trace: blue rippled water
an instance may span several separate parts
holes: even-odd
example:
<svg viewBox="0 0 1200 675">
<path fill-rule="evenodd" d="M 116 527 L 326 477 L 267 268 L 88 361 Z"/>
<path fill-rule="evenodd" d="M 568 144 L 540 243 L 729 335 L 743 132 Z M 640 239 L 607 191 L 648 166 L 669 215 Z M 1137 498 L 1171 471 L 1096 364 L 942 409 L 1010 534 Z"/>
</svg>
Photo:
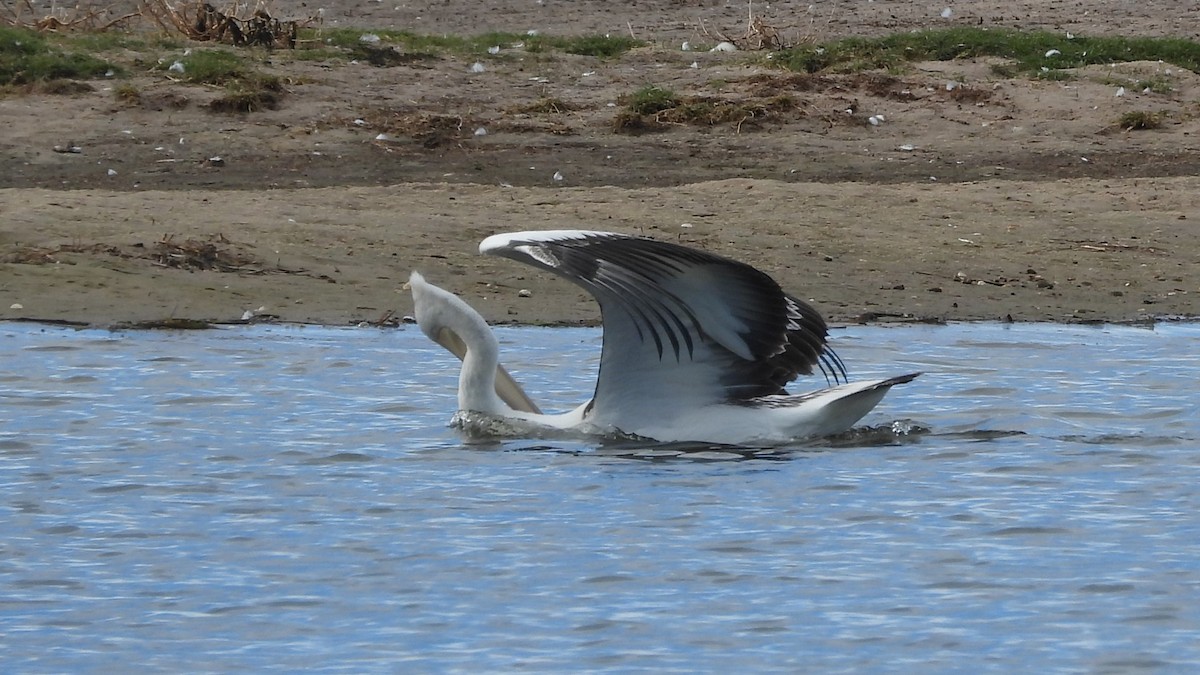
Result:
<svg viewBox="0 0 1200 675">
<path fill-rule="evenodd" d="M 2 661 L 7 672 L 435 671 L 932 672 L 1194 672 L 1200 658 L 1200 325 L 1166 324 L 1149 328 L 1022 325 L 855 327 L 835 332 L 837 348 L 857 378 L 924 370 L 923 378 L 894 390 L 865 423 L 881 430 L 762 454 L 594 447 L 578 441 L 468 441 L 446 426 L 455 401 L 456 363 L 417 331 L 259 326 L 199 332 L 112 332 L 0 323 L 0 624 Z M 574 406 L 588 396 L 600 336 L 594 329 L 501 329 L 507 362 L 545 408 Z"/>
</svg>

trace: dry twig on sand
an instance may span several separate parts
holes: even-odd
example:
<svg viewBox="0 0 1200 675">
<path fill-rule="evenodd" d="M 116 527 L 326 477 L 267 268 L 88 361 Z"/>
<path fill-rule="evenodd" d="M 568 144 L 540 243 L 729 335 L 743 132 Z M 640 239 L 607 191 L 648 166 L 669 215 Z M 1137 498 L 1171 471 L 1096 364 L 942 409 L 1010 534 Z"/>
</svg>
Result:
<svg viewBox="0 0 1200 675">
<path fill-rule="evenodd" d="M 706 37 L 735 45 L 739 50 L 776 50 L 785 49 L 793 45 L 782 37 L 777 29 L 767 23 L 760 17 L 754 15 L 752 4 L 754 0 L 748 0 L 748 13 L 747 26 L 744 34 L 737 36 L 732 36 L 719 29 L 715 28 L 710 31 L 701 21 L 700 28 Z"/>
<path fill-rule="evenodd" d="M 143 0 L 141 13 L 152 19 L 165 29 L 176 31 L 195 41 L 211 41 L 231 43 L 237 46 L 256 45 L 270 48 L 277 47 L 295 48 L 298 37 L 299 28 L 316 22 L 315 18 L 282 21 L 272 17 L 261 2 L 249 18 L 245 19 L 223 12 L 210 3 L 199 0 L 177 7 L 165 0 Z"/>
<path fill-rule="evenodd" d="M 15 27 L 22 27 L 44 32 L 57 32 L 75 30 L 97 32 L 108 30 L 116 27 L 127 21 L 140 16 L 141 10 L 120 15 L 115 15 L 115 4 L 86 6 L 82 2 L 70 10 L 54 11 L 39 18 L 31 0 L 21 0 L 10 5 L 5 2 L 0 10 L 0 22 Z"/>
</svg>

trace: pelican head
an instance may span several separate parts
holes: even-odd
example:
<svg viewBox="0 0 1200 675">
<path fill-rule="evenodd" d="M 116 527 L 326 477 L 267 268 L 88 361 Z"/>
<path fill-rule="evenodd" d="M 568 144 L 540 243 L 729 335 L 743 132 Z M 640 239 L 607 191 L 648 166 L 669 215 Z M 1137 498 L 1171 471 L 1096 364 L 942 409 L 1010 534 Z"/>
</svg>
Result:
<svg viewBox="0 0 1200 675">
<path fill-rule="evenodd" d="M 499 346 L 483 318 L 469 305 L 456 295 L 427 282 L 419 272 L 413 271 L 405 288 L 411 291 L 414 303 L 414 316 L 423 333 L 432 340 L 448 350 L 459 358 L 465 360 L 468 347 L 462 336 L 464 332 L 478 338 L 472 341 L 471 348 L 477 350 L 480 358 L 498 359 Z"/>
<path fill-rule="evenodd" d="M 424 334 L 459 358 L 463 363 L 460 375 L 459 406 L 461 410 L 500 415 L 510 414 L 514 411 L 538 413 L 541 412 L 499 362 L 499 345 L 487 322 L 470 305 L 454 294 L 427 282 L 420 273 L 413 271 L 404 287 L 412 293 L 414 304 L 414 318 Z"/>
</svg>

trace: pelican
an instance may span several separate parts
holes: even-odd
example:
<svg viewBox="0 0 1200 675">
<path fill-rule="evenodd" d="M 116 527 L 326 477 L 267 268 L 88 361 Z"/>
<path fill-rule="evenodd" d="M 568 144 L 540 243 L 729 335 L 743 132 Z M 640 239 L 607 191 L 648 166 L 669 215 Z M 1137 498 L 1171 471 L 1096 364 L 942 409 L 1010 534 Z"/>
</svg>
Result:
<svg viewBox="0 0 1200 675">
<path fill-rule="evenodd" d="M 593 397 L 566 414 L 544 414 L 500 364 L 498 343 L 486 321 L 461 298 L 428 282 L 415 270 L 406 286 L 412 291 L 416 321 L 423 332 L 462 360 L 458 392 L 458 410 L 550 429 L 633 436 L 667 442 L 687 441 L 736 445 L 781 442 L 845 432 L 877 405 L 892 386 L 912 381 L 920 373 L 849 383 L 842 361 L 826 343 L 827 323 L 811 305 L 785 293 L 771 277 L 749 265 L 708 252 L 658 240 L 608 232 L 561 230 L 496 234 L 481 241 L 480 253 L 511 258 L 564 277 L 589 291 L 600 304 L 603 332 L 600 365 Z M 799 375 L 812 373 L 820 368 L 829 387 L 802 394 L 789 394 L 784 387 Z"/>
</svg>

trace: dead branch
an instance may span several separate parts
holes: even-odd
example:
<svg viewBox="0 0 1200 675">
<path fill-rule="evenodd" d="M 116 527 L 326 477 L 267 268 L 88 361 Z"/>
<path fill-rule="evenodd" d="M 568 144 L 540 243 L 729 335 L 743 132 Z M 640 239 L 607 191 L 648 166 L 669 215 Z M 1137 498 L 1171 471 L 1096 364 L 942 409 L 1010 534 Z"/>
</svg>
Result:
<svg viewBox="0 0 1200 675">
<path fill-rule="evenodd" d="M 138 19 L 152 23 L 169 32 L 179 33 L 192 40 L 222 42 L 240 46 L 295 48 L 300 28 L 319 23 L 318 17 L 295 20 L 279 20 L 270 15 L 261 3 L 247 19 L 225 13 L 204 0 L 187 0 L 174 4 L 168 0 L 140 0 L 136 11 L 116 15 L 117 3 L 99 4 L 83 1 L 69 11 L 55 11 L 39 18 L 32 0 L 20 0 L 15 3 L 0 3 L 0 23 L 45 32 L 83 31 L 100 32 L 111 30 Z"/>
<path fill-rule="evenodd" d="M 4 14 L 0 14 L 0 22 L 16 27 L 21 27 L 43 32 L 61 32 L 74 30 L 96 32 L 112 29 L 129 20 L 140 16 L 140 11 L 110 18 L 114 13 L 115 4 L 86 6 L 81 3 L 69 11 L 53 11 L 39 19 L 31 0 L 22 0 L 21 4 L 15 4 L 11 7 L 4 5 Z"/>
<path fill-rule="evenodd" d="M 748 9 L 746 30 L 739 36 L 733 36 L 719 28 L 714 27 L 711 31 L 701 20 L 698 26 L 704 35 L 719 42 L 728 42 L 734 45 L 740 50 L 778 50 L 790 48 L 794 44 L 784 39 L 776 28 L 768 24 L 760 17 L 755 15 L 753 11 L 753 0 L 748 0 L 747 11 Z"/>
<path fill-rule="evenodd" d="M 300 20 L 280 20 L 273 17 L 260 5 L 249 17 L 244 19 L 224 12 L 207 2 L 197 0 L 177 7 L 166 0 L 144 0 L 141 11 L 165 29 L 178 32 L 193 40 L 221 42 L 241 46 L 254 46 L 295 48 L 300 28 L 317 22 L 316 17 Z"/>
</svg>

